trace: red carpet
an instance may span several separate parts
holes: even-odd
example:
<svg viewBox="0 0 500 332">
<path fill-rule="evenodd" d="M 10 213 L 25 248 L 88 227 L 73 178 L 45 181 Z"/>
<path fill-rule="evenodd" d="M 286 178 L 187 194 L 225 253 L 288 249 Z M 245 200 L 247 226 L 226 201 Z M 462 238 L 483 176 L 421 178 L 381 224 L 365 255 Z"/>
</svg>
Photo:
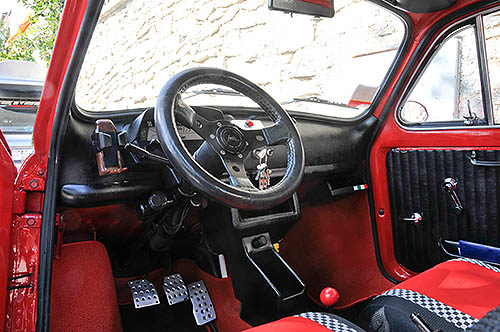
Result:
<svg viewBox="0 0 500 332">
<path fill-rule="evenodd" d="M 101 243 L 93 241 L 63 244 L 60 260 L 54 260 L 53 267 L 52 290 L 50 320 L 50 332 L 118 332 L 122 330 L 112 273 L 108 256 L 105 248 Z"/>
<path fill-rule="evenodd" d="M 230 332 L 241 331 L 252 327 L 240 319 L 239 314 L 240 304 L 234 295 L 230 278 L 219 279 L 212 276 L 199 269 L 193 261 L 185 259 L 181 259 L 173 265 L 172 273 L 181 273 L 186 285 L 199 280 L 203 280 L 208 289 L 216 311 L 217 317 L 216 324 L 219 331 L 224 332 Z"/>
<path fill-rule="evenodd" d="M 340 292 L 340 299 L 336 309 L 348 307 L 358 301 L 365 299 L 393 286 L 390 282 L 383 277 L 377 266 L 369 217 L 369 212 L 366 192 L 359 192 L 348 197 L 328 204 L 313 206 L 303 206 L 302 217 L 292 230 L 285 237 L 280 246 L 280 253 L 283 257 L 294 269 L 306 284 L 309 297 L 319 302 L 319 295 L 322 289 L 327 286 L 335 287 Z"/>
</svg>

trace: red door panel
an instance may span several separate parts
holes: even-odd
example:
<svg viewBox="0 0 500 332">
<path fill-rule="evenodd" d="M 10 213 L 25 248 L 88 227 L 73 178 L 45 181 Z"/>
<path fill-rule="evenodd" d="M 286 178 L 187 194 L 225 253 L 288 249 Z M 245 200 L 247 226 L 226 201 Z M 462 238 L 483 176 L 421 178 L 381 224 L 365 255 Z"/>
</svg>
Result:
<svg viewBox="0 0 500 332">
<path fill-rule="evenodd" d="M 370 153 L 370 162 L 374 200 L 374 205 L 376 213 L 376 224 L 381 258 L 385 270 L 398 280 L 402 280 L 416 274 L 404 268 L 397 262 L 394 256 L 393 236 L 392 229 L 386 158 L 388 153 L 394 148 L 405 149 L 434 149 L 439 150 L 443 149 L 478 150 L 500 150 L 500 129 L 496 128 L 486 129 L 476 129 L 429 131 L 409 131 L 402 128 L 397 124 L 393 116 L 390 116 L 374 144 Z"/>
<path fill-rule="evenodd" d="M 5 139 L 0 130 L 0 217 L 0 328 L 3 328 L 5 321 L 5 317 L 7 289 L 7 279 L 9 266 L 10 236 L 11 232 L 12 214 L 14 191 L 14 182 L 16 174 L 16 169 L 13 162 Z"/>
</svg>

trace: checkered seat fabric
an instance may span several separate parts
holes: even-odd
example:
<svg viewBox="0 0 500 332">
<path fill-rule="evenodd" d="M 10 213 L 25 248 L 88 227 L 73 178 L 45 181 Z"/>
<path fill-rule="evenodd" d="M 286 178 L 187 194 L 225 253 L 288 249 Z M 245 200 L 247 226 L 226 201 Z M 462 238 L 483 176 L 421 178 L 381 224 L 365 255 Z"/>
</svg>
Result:
<svg viewBox="0 0 500 332">
<path fill-rule="evenodd" d="M 411 313 L 419 313 L 430 324 L 433 329 L 453 332 L 468 331 L 480 321 L 487 313 L 500 305 L 500 268 L 480 261 L 468 259 L 458 259 L 442 263 L 390 289 L 371 301 L 362 314 L 363 319 L 367 323 L 369 331 L 385 332 L 397 331 L 420 332 L 410 318 Z"/>
<path fill-rule="evenodd" d="M 339 332 L 356 332 L 361 330 L 354 328 L 353 324 L 344 322 L 344 320 L 339 320 L 339 317 L 331 314 L 319 312 L 308 312 L 295 316 L 300 317 L 308 319 L 317 323 L 323 326 L 332 331 Z"/>
<path fill-rule="evenodd" d="M 246 332 L 306 332 L 365 332 L 365 331 L 351 322 L 333 314 L 318 312 L 307 312 L 296 316 L 284 318 L 277 321 L 262 325 L 245 331 Z"/>
</svg>

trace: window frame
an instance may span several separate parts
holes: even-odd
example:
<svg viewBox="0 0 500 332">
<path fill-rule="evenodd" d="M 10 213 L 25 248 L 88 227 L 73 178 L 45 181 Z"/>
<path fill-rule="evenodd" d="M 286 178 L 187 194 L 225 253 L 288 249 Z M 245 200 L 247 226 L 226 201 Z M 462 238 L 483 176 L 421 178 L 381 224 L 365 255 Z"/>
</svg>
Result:
<svg viewBox="0 0 500 332">
<path fill-rule="evenodd" d="M 358 115 L 346 118 L 319 114 L 296 111 L 286 111 L 294 118 L 298 119 L 315 120 L 333 124 L 346 123 L 359 123 L 372 116 L 377 106 L 384 95 L 389 88 L 389 82 L 393 79 L 401 65 L 402 58 L 401 55 L 406 51 L 411 39 L 411 33 L 412 29 L 411 20 L 406 11 L 400 9 L 389 4 L 382 0 L 362 0 L 371 4 L 382 8 L 390 13 L 401 22 L 404 31 L 395 55 L 382 80 L 376 92 L 373 97 L 370 105 Z M 78 104 L 75 97 L 76 86 L 72 97 L 71 114 L 82 121 L 89 122 L 94 122 L 95 120 L 103 118 L 118 119 L 136 116 L 140 115 L 143 111 L 154 106 L 134 108 L 135 109 L 120 109 L 100 111 L 97 112 L 88 110 Z M 84 60 L 87 55 L 87 50 L 84 56 Z M 100 18 L 102 13 L 98 13 Z M 215 108 L 219 105 L 213 105 Z M 261 110 L 256 108 L 256 111 Z"/>
<path fill-rule="evenodd" d="M 458 21 L 451 25 L 437 36 L 427 51 L 418 65 L 416 70 L 412 76 L 395 108 L 394 117 L 397 124 L 403 129 L 412 131 L 433 130 L 452 130 L 475 129 L 500 128 L 500 124 L 494 124 L 493 102 L 491 92 L 490 75 L 488 67 L 488 60 L 483 20 L 483 16 L 496 12 L 500 12 L 500 8 L 496 7 L 482 11 Z M 473 26 L 476 43 L 476 53 L 478 64 L 481 94 L 484 114 L 484 120 L 485 124 L 473 125 L 465 125 L 463 120 L 457 120 L 409 123 L 403 120 L 401 116 L 402 109 L 410 97 L 411 93 L 418 83 L 429 65 L 444 44 L 457 33 L 467 26 Z"/>
</svg>

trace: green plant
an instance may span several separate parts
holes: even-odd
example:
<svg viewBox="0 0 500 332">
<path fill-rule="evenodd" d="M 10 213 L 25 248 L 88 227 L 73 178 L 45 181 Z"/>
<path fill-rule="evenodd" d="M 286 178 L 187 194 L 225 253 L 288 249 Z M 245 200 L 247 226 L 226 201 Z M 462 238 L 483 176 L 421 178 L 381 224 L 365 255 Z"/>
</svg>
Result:
<svg viewBox="0 0 500 332">
<path fill-rule="evenodd" d="M 19 36 L 8 45 L 6 45 L 8 38 L 7 28 L 0 26 L 0 60 L 26 60 L 33 61 L 38 57 L 47 64 L 49 63 L 64 3 L 64 0 L 16 0 L 27 8 L 31 9 L 32 14 L 30 19 L 31 23 L 24 33 Z"/>
</svg>

